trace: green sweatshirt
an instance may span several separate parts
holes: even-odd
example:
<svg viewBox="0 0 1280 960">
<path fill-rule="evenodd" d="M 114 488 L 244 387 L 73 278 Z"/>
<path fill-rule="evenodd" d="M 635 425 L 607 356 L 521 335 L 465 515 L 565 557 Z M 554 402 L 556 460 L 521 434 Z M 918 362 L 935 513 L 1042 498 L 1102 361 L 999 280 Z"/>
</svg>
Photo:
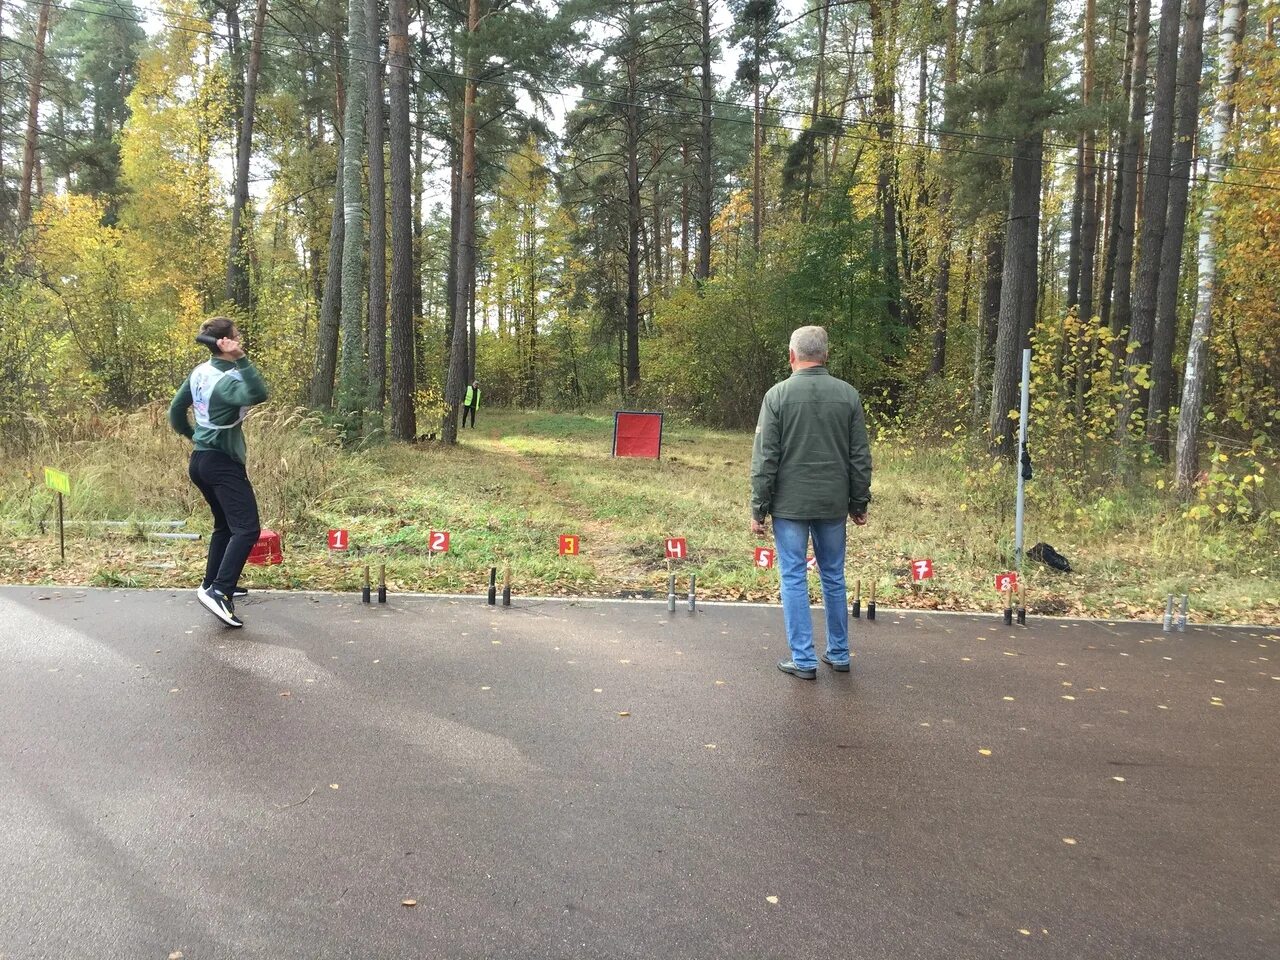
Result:
<svg viewBox="0 0 1280 960">
<path fill-rule="evenodd" d="M 209 403 L 209 420 L 215 424 L 232 424 L 240 417 L 240 407 L 262 404 L 268 397 L 268 390 L 258 371 L 246 357 L 234 362 L 213 358 L 210 362 L 219 370 L 237 370 L 240 379 L 225 375 L 214 388 Z M 196 450 L 213 450 L 222 452 L 241 463 L 246 463 L 246 446 L 241 426 L 237 425 L 229 429 L 216 430 L 190 425 L 187 412 L 193 402 L 190 377 L 177 390 L 169 409 L 169 422 L 175 431 L 193 441 Z"/>
<path fill-rule="evenodd" d="M 800 368 L 770 389 L 763 400 L 753 445 L 751 506 L 754 519 L 762 522 L 767 515 L 798 520 L 831 520 L 866 512 L 870 498 L 872 463 L 863 407 L 858 392 L 850 385 L 830 375 L 824 366 Z"/>
</svg>

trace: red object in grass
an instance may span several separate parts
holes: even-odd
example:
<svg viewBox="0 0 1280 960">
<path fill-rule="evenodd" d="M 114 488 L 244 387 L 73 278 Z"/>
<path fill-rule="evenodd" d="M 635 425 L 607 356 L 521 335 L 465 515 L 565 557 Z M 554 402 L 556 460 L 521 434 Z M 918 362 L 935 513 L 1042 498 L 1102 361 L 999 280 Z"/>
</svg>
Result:
<svg viewBox="0 0 1280 960">
<path fill-rule="evenodd" d="M 613 448 L 613 457 L 623 457 L 660 458 L 663 421 L 663 414 L 628 411 L 616 411 L 615 416 L 615 426 Z"/>
<path fill-rule="evenodd" d="M 274 531 L 265 529 L 260 532 L 259 539 L 252 549 L 248 558 L 248 563 L 259 565 L 271 565 L 283 563 L 281 535 Z"/>
</svg>

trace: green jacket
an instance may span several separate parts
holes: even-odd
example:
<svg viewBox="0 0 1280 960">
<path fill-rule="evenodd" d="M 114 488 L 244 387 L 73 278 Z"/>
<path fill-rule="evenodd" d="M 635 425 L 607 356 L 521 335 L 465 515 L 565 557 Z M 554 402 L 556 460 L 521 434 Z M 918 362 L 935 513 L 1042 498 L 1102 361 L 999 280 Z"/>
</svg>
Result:
<svg viewBox="0 0 1280 960">
<path fill-rule="evenodd" d="M 215 358 L 210 361 L 219 371 L 235 370 L 239 378 L 224 375 L 213 389 L 209 404 L 209 420 L 215 424 L 232 424 L 241 416 L 240 408 L 264 402 L 268 397 L 268 390 L 258 371 L 247 358 L 232 362 Z M 241 463 L 246 463 L 246 447 L 241 425 L 218 430 L 191 425 L 188 419 L 188 410 L 193 404 L 191 381 L 189 377 L 176 392 L 169 409 L 169 422 L 175 431 L 193 441 L 196 450 L 214 450 L 222 452 Z"/>
<path fill-rule="evenodd" d="M 754 519 L 762 522 L 767 515 L 798 520 L 830 520 L 866 512 L 870 499 L 872 464 L 862 402 L 857 391 L 850 385 L 830 375 L 824 366 L 797 369 L 789 378 L 774 385 L 763 399 L 753 445 L 751 506 Z"/>
</svg>

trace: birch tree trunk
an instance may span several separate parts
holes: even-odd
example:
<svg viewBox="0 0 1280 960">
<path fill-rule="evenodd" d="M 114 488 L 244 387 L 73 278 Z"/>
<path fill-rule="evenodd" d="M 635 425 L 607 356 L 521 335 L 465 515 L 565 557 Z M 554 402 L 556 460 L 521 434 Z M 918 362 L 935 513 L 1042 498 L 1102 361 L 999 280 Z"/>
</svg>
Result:
<svg viewBox="0 0 1280 960">
<path fill-rule="evenodd" d="M 1199 444 L 1204 386 L 1208 359 L 1208 340 L 1211 334 L 1216 276 L 1216 253 L 1212 236 L 1218 208 L 1214 191 L 1211 186 L 1207 192 L 1198 243 L 1197 300 L 1185 367 L 1176 449 L 1175 487 L 1182 498 L 1189 498 L 1193 491 L 1199 467 Z M 1247 0 L 1224 0 L 1218 35 L 1219 70 L 1211 137 L 1209 176 L 1220 180 L 1226 172 L 1225 145 L 1231 119 L 1230 97 L 1236 70 L 1237 46 L 1244 36 L 1244 25 Z"/>
</svg>

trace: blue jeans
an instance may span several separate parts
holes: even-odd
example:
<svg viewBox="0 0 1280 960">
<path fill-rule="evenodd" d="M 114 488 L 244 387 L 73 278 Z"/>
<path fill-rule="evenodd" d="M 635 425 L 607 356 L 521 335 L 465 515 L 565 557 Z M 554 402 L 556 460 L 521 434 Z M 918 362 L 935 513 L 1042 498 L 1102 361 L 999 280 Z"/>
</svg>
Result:
<svg viewBox="0 0 1280 960">
<path fill-rule="evenodd" d="M 780 572 L 784 624 L 793 662 L 800 668 L 817 668 L 806 566 L 807 545 L 811 536 L 820 573 L 826 621 L 826 654 L 835 663 L 847 663 L 850 658 L 848 646 L 848 614 L 845 576 L 846 520 L 800 520 L 773 518 L 773 529 Z"/>
</svg>

